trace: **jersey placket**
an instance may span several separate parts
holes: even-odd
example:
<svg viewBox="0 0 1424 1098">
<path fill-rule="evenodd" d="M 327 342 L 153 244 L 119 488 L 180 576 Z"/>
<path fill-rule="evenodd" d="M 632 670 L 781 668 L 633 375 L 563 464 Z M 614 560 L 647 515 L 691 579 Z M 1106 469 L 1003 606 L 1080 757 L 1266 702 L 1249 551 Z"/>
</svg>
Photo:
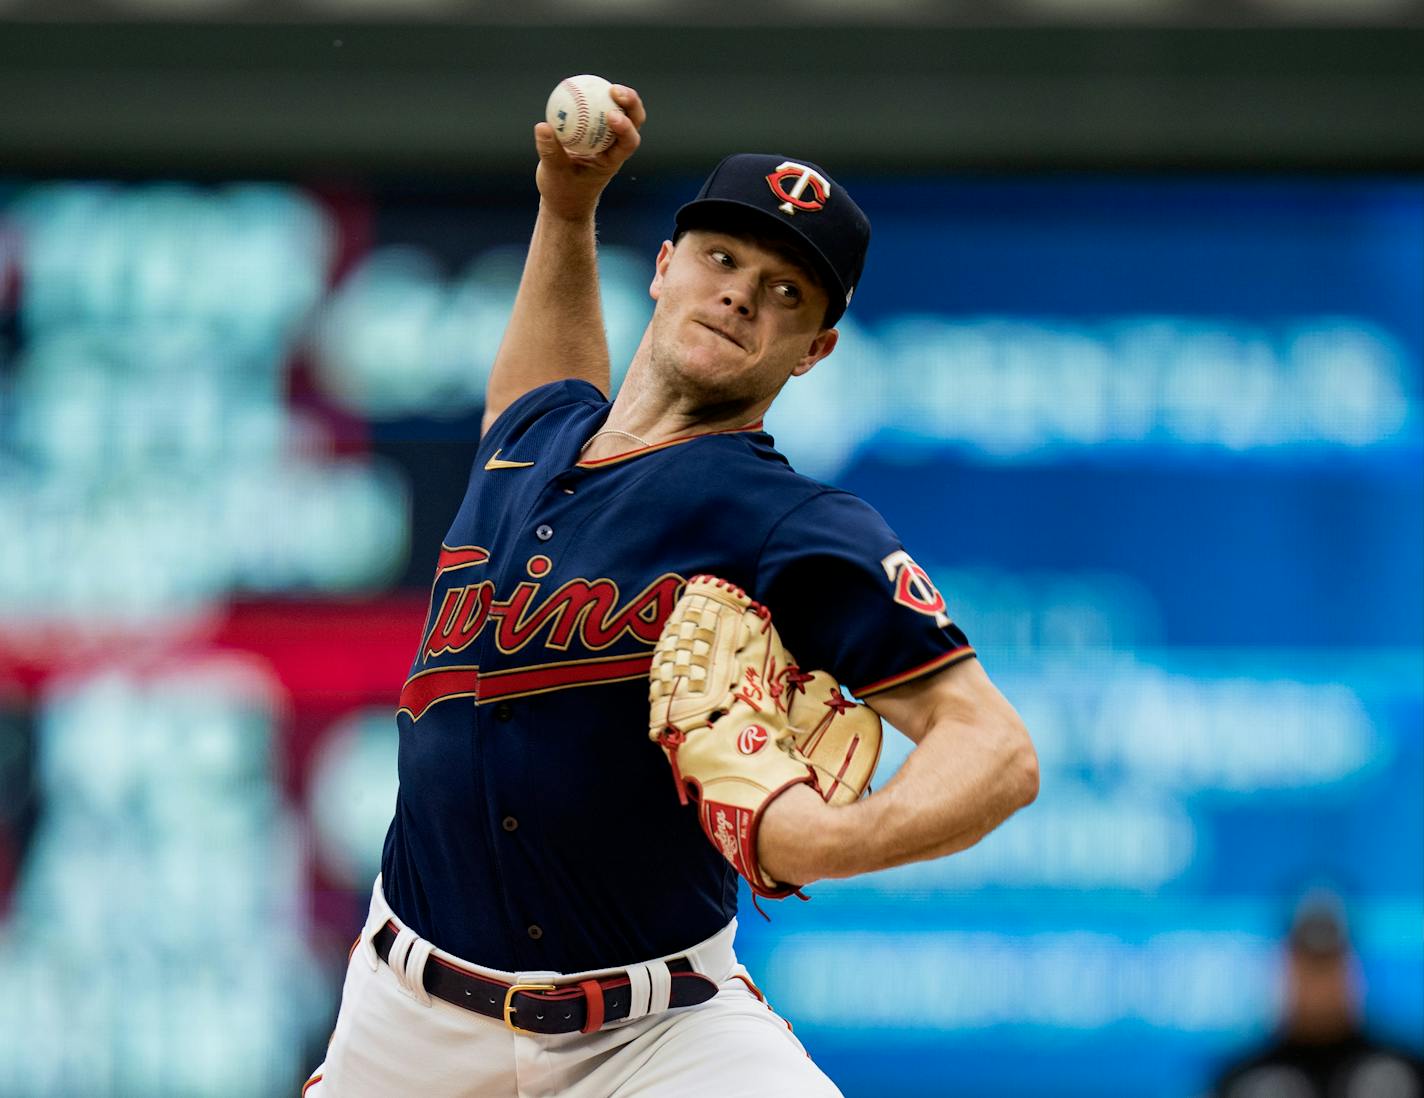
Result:
<svg viewBox="0 0 1424 1098">
<path fill-rule="evenodd" d="M 536 905 L 544 896 L 510 888 L 505 852 L 512 843 L 526 844 L 525 857 L 537 859 L 540 840 L 537 823 L 528 827 L 531 819 L 530 794 L 525 788 L 510 788 L 507 768 L 491 764 L 491 750 L 505 756 L 512 750 L 522 755 L 532 747 L 529 735 L 522 727 L 520 698 L 481 698 L 476 702 L 477 755 L 488 800 L 483 816 L 499 882 L 507 934 L 516 955 L 527 955 L 532 943 L 537 955 L 546 932 L 538 910 L 518 908 L 521 899 L 533 899 Z M 582 478 L 582 470 L 570 469 L 547 480 L 496 562 L 496 591 L 512 592 L 520 583 L 537 583 L 539 590 L 525 607 L 526 614 L 555 588 L 549 578 L 559 570 L 559 551 L 569 542 L 560 529 L 572 530 L 580 518 L 571 505 Z M 504 653 L 497 643 L 504 622 L 491 622 L 481 637 L 481 668 L 502 670 L 508 662 L 521 663 L 521 653 Z M 514 771 L 522 775 L 530 771 L 527 758 Z M 529 967 L 542 967 L 537 956 L 532 956 Z M 492 736 L 506 742 L 491 744 L 487 738 Z M 519 743 L 511 744 L 506 739 L 519 736 Z"/>
</svg>

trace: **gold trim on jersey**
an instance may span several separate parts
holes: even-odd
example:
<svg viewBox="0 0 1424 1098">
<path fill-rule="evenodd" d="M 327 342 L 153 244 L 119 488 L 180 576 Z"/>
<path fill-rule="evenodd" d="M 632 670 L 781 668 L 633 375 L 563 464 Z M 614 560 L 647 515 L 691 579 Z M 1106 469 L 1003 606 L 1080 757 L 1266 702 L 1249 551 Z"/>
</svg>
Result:
<svg viewBox="0 0 1424 1098">
<path fill-rule="evenodd" d="M 978 655 L 971 646 L 965 645 L 951 651 L 906 671 L 872 683 L 860 689 L 853 689 L 852 693 L 860 699 L 907 683 L 965 659 Z"/>
</svg>

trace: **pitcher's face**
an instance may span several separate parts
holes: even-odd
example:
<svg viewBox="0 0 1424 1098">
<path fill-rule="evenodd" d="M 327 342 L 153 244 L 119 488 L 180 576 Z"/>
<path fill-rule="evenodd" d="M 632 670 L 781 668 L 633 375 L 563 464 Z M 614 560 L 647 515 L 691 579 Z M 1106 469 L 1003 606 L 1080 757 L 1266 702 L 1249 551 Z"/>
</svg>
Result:
<svg viewBox="0 0 1424 1098">
<path fill-rule="evenodd" d="M 828 302 L 825 291 L 794 255 L 771 242 L 712 230 L 688 230 L 676 244 L 664 242 L 649 293 L 657 302 L 650 328 L 652 358 L 669 382 L 702 394 L 708 404 L 756 403 L 771 398 L 790 377 L 804 373 L 834 348 L 836 331 L 821 328 Z"/>
</svg>

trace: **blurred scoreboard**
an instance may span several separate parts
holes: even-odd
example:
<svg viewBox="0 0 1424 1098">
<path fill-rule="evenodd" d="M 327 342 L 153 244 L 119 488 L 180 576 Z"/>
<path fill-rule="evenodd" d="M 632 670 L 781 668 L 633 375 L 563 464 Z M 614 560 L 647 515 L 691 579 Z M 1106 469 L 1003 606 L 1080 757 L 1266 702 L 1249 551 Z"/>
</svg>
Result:
<svg viewBox="0 0 1424 1098">
<path fill-rule="evenodd" d="M 1331 886 L 1347 899 L 1373 1026 L 1396 1041 L 1424 1046 L 1424 445 L 1424 180 L 1120 177 L 850 180 L 875 227 L 871 256 L 835 355 L 788 386 L 767 424 L 796 467 L 874 502 L 932 575 L 987 666 L 1035 733 L 1044 772 L 1039 802 L 965 855 L 812 888 L 812 902 L 774 904 L 769 928 L 745 904 L 738 947 L 764 989 L 846 1093 L 1184 1097 L 1203 1091 L 1216 1064 L 1266 1031 L 1277 1003 L 1278 937 L 1303 890 Z M 300 1079 L 325 1043 L 344 949 L 363 906 L 395 794 L 393 703 L 412 653 L 438 544 L 467 479 L 488 372 L 512 301 L 535 204 L 528 182 L 490 178 L 464 187 L 14 181 L 0 191 L 0 988 L 0 1095 L 269 1095 Z M 651 259 L 694 179 L 618 181 L 602 207 L 603 304 L 617 374 L 650 316 Z M 222 1070 L 187 1074 L 162 1048 L 200 1048 Z M 158 943 L 108 940 L 117 924 L 152 926 Z M 895 735 L 875 783 L 884 784 L 910 746 Z M 260 959 L 251 955 L 252 924 L 275 928 Z"/>
</svg>

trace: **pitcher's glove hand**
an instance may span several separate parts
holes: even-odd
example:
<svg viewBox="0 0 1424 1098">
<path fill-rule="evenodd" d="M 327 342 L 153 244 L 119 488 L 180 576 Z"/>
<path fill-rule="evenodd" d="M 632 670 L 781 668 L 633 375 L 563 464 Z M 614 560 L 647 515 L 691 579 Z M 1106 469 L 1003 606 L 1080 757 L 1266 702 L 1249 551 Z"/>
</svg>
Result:
<svg viewBox="0 0 1424 1098">
<path fill-rule="evenodd" d="M 864 793 L 879 757 L 882 735 L 880 719 L 874 711 L 845 697 L 834 677 L 824 672 L 803 673 L 783 646 L 767 610 L 729 582 L 703 574 L 691 579 L 667 620 L 653 656 L 650 675 L 650 737 L 661 745 L 670 762 L 680 801 L 688 803 L 689 786 L 698 801 L 702 829 L 758 896 L 781 899 L 799 890 L 797 886 L 774 881 L 759 862 L 756 843 L 761 816 L 773 799 L 795 784 L 810 783 L 828 804 L 851 804 Z"/>
</svg>

